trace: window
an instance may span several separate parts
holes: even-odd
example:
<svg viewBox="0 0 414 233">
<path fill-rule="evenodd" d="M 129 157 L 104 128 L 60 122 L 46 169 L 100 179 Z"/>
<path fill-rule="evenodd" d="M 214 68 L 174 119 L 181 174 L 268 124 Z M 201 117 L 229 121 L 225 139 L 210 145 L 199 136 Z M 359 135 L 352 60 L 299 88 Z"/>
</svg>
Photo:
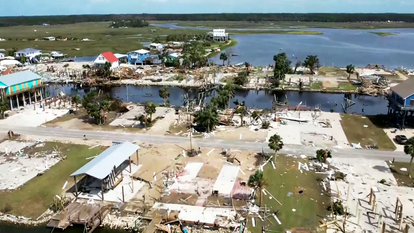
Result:
<svg viewBox="0 0 414 233">
<path fill-rule="evenodd" d="M 411 99 L 409 104 L 410 106 L 414 106 L 414 99 Z"/>
</svg>

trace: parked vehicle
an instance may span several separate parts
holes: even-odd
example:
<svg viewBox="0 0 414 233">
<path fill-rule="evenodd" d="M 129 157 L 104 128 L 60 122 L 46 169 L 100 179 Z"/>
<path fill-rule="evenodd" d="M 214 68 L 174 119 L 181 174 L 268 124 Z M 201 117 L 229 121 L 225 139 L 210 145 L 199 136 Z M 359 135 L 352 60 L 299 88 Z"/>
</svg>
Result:
<svg viewBox="0 0 414 233">
<path fill-rule="evenodd" d="M 406 136 L 404 135 L 398 135 L 395 137 L 395 141 L 400 144 L 405 144 L 407 141 L 408 140 Z"/>
</svg>

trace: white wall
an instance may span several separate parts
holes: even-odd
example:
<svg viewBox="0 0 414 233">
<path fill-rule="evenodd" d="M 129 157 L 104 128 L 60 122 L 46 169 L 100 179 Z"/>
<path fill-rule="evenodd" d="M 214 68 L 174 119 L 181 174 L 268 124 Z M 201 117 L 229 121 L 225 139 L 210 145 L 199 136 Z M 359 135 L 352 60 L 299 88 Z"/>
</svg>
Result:
<svg viewBox="0 0 414 233">
<path fill-rule="evenodd" d="M 107 62 L 106 58 L 101 55 L 100 55 L 95 59 L 94 63 L 101 64 L 105 64 Z"/>
</svg>

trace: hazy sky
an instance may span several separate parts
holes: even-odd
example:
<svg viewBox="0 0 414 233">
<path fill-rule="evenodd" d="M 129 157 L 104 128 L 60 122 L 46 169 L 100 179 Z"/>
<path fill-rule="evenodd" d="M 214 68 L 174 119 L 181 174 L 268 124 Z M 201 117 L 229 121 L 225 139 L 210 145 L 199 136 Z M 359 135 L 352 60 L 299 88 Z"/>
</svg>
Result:
<svg viewBox="0 0 414 233">
<path fill-rule="evenodd" d="M 311 12 L 332 13 L 383 13 L 387 12 L 400 13 L 410 13 L 414 11 L 414 0 L 21 0 L 15 1 L 5 0 L 1 0 L 0 16 L 42 15 L 95 14 L 150 13 L 248 13 L 307 13 Z"/>
</svg>

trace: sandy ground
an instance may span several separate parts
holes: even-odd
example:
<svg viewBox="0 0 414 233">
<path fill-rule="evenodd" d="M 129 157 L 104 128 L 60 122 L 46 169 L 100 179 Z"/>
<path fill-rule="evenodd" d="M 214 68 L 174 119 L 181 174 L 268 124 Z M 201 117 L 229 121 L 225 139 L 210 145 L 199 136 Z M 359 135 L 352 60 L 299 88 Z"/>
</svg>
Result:
<svg viewBox="0 0 414 233">
<path fill-rule="evenodd" d="M 323 147 L 330 146 L 338 146 L 342 148 L 349 147 L 348 141 L 340 123 L 341 118 L 339 113 L 320 112 L 317 117 L 313 121 L 313 116 L 314 112 L 310 111 L 296 112 L 291 111 L 280 115 L 283 117 L 287 117 L 293 119 L 307 119 L 309 123 L 301 123 L 286 119 L 282 120 L 286 122 L 286 125 L 274 122 L 270 123 L 273 127 L 268 133 L 266 141 L 273 135 L 277 134 L 282 137 L 284 144 L 294 144 L 298 145 L 305 144 L 311 144 Z M 324 127 L 319 122 L 329 122 L 331 127 Z M 333 140 L 330 139 L 332 135 Z"/>
<path fill-rule="evenodd" d="M 385 232 L 391 232 L 399 227 L 395 220 L 395 204 L 398 197 L 403 204 L 403 228 L 407 223 L 412 225 L 414 213 L 414 204 L 411 198 L 414 194 L 414 189 L 406 187 L 398 187 L 397 182 L 385 161 L 376 160 L 360 159 L 333 158 L 329 160 L 330 165 L 334 166 L 347 175 L 344 181 L 331 181 L 330 184 L 332 188 L 331 191 L 336 198 L 342 200 L 345 206 L 351 214 L 347 220 L 347 231 L 360 232 L 367 230 L 371 232 L 378 232 L 383 221 L 387 224 Z M 369 201 L 369 196 L 371 188 L 373 189 L 376 197 L 376 206 L 373 208 Z M 382 179 L 386 180 L 386 186 L 377 182 Z M 413 232 L 411 228 L 409 232 Z M 327 231 L 330 233 L 335 231 Z"/>
<path fill-rule="evenodd" d="M 40 104 L 36 104 L 36 111 L 33 105 L 28 105 L 23 110 L 19 110 L 13 111 L 11 115 L 5 119 L 0 120 L 0 124 L 5 125 L 12 125 L 27 126 L 36 127 L 41 125 L 58 117 L 62 116 L 68 112 L 68 108 L 56 109 L 53 108 L 51 109 L 47 107 L 46 110 L 40 108 Z"/>
<path fill-rule="evenodd" d="M 60 157 L 53 153 L 49 154 L 39 153 L 35 155 L 29 156 L 23 153 L 19 156 L 21 150 L 21 153 L 25 147 L 34 143 L 26 142 L 10 141 L 6 140 L 0 144 L 0 149 L 1 153 L 0 158 L 0 190 L 11 189 L 15 189 L 19 187 L 30 180 L 35 177 L 39 174 L 47 170 L 56 163 L 60 161 Z M 42 143 L 37 145 L 38 147 L 45 146 Z"/>
</svg>

